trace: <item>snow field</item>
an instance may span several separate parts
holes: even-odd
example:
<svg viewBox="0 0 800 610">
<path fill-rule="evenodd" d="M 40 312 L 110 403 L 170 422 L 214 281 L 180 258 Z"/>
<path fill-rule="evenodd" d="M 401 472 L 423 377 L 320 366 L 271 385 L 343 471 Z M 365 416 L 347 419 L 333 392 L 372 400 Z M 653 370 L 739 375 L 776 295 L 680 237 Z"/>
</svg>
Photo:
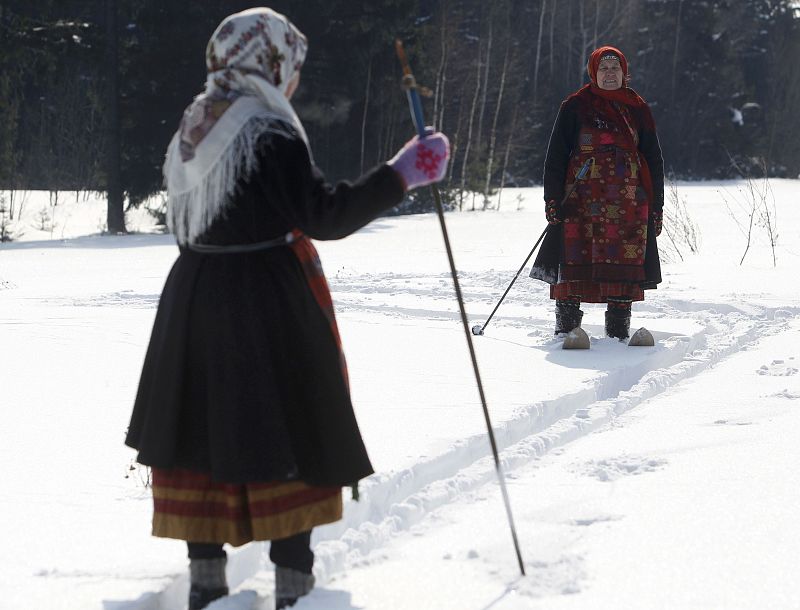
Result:
<svg viewBox="0 0 800 610">
<path fill-rule="evenodd" d="M 552 338 L 552 306 L 544 286 L 522 274 L 482 337 L 473 336 L 529 577 L 519 578 L 436 218 L 430 215 L 381 219 L 345 241 L 318 243 L 337 308 L 360 426 L 377 472 L 362 484 L 362 501 L 347 503 L 344 521 L 314 531 L 318 588 L 296 608 L 798 607 L 795 589 L 779 579 L 797 530 L 780 507 L 796 500 L 785 465 L 798 452 L 786 442 L 798 418 L 797 283 L 790 277 L 800 255 L 796 181 L 774 181 L 780 233 L 777 270 L 772 268 L 770 247 L 759 237 L 740 268 L 744 239 L 720 199 L 721 189 L 737 189 L 736 183 L 678 185 L 702 233 L 701 253 L 664 266 L 664 284 L 634 309 L 633 329 L 645 325 L 656 335 L 655 348 L 630 348 L 602 336 L 602 307 L 585 305 L 584 327 L 593 339 L 591 351 L 565 353 Z M 176 252 L 169 236 L 136 236 L 17 242 L 0 246 L 0 322 L 4 347 L 14 355 L 1 374 L 6 425 L 0 431 L 0 451 L 5 463 L 17 463 L 0 494 L 4 515 L 0 533 L 12 548 L 26 549 L 3 569 L 13 586 L 0 586 L 0 607 L 111 608 L 122 610 L 184 607 L 188 587 L 182 543 L 149 538 L 150 503 L 143 472 L 131 465 L 132 453 L 121 445 L 160 288 Z M 524 191 L 523 210 L 447 215 L 471 325 L 484 322 L 543 228 L 539 190 Z M 261 544 L 230 552 L 229 575 L 235 594 L 211 608 L 271 608 L 272 572 Z M 696 506 L 671 499 L 675 489 L 695 485 L 712 493 Z M 736 527 L 761 567 L 749 574 L 732 531 Z M 689 561 L 682 550 L 694 535 L 700 555 Z M 764 505 L 776 517 L 771 530 L 761 522 Z M 689 523 L 685 532 L 663 526 L 680 517 Z M 741 499 L 748 485 L 756 496 Z M 756 574 L 772 587 L 757 586 Z M 724 481 L 713 479 L 723 465 Z"/>
</svg>

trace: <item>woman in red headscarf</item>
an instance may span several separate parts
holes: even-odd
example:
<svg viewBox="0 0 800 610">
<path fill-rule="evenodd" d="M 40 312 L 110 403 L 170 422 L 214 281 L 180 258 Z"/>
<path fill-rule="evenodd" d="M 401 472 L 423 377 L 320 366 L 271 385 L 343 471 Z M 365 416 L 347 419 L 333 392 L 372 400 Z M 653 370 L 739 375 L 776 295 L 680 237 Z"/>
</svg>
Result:
<svg viewBox="0 0 800 610">
<path fill-rule="evenodd" d="M 661 278 L 656 238 L 661 232 L 663 200 L 663 160 L 652 114 L 647 104 L 627 83 L 629 79 L 627 61 L 622 52 L 614 47 L 602 46 L 591 54 L 586 68 L 592 81 L 562 102 L 550 139 L 545 163 L 544 194 L 548 233 L 530 276 L 550 283 L 550 297 L 556 301 L 556 334 L 567 334 L 582 322 L 581 302 L 608 303 L 605 328 L 607 336 L 623 340 L 629 337 L 631 302 L 644 300 L 644 290 L 655 288 Z M 587 162 L 589 170 L 582 179 L 576 177 Z M 577 182 L 566 201 L 561 201 Z"/>
</svg>

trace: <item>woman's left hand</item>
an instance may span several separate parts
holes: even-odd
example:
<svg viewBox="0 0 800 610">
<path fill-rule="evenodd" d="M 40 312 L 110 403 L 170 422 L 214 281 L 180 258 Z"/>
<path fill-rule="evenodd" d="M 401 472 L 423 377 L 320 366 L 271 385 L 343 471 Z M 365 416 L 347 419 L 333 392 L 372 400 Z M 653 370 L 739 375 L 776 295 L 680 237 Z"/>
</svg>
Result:
<svg viewBox="0 0 800 610">
<path fill-rule="evenodd" d="M 653 221 L 655 232 L 656 237 L 660 236 L 662 232 L 663 226 L 663 213 L 660 211 L 653 211 L 652 214 Z"/>
<path fill-rule="evenodd" d="M 551 200 L 546 203 L 545 210 L 546 219 L 549 224 L 553 225 L 557 224 L 563 220 L 561 213 L 560 207 L 555 200 Z"/>
</svg>

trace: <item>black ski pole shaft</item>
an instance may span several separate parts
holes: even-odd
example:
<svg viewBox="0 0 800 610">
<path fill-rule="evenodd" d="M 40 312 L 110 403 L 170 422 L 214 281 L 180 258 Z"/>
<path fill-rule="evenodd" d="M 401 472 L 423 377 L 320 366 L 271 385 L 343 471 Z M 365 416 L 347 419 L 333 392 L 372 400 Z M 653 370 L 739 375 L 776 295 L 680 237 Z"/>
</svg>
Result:
<svg viewBox="0 0 800 610">
<path fill-rule="evenodd" d="M 483 335 L 486 328 L 497 310 L 503 301 L 538 246 L 545 237 L 548 227 L 545 228 L 500 299 L 483 325 L 475 325 L 472 329 L 472 333 L 476 335 Z M 560 206 L 563 206 L 576 188 L 578 182 L 584 178 L 594 158 L 589 158 L 583 165 L 576 176 L 576 179 L 567 193 L 562 199 Z"/>
<path fill-rule="evenodd" d="M 441 228 L 463 326 L 468 346 L 492 452 L 496 471 L 506 511 L 518 563 L 521 574 L 525 575 L 524 567 L 510 503 L 493 430 L 470 331 L 451 246 L 446 226 L 443 207 L 440 194 L 436 184 L 432 184 L 432 191 Z M 414 77 L 411 71 L 403 49 L 402 42 L 398 39 L 395 44 L 398 57 L 402 65 L 403 71 L 403 86 L 407 93 L 412 117 L 418 136 L 422 139 L 426 136 L 421 102 Z"/>
<path fill-rule="evenodd" d="M 482 335 L 489 324 L 495 313 L 500 306 L 513 285 L 538 246 L 545 236 L 548 228 L 545 228 L 519 269 L 502 296 L 483 325 L 477 325 L 472 328 L 473 335 Z"/>
</svg>

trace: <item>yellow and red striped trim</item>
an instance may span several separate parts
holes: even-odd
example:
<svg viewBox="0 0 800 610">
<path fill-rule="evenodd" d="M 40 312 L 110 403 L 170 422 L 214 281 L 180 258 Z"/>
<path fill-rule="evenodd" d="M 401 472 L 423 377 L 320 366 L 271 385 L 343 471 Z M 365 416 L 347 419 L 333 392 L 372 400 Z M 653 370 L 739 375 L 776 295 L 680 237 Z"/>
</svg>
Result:
<svg viewBox="0 0 800 610">
<path fill-rule="evenodd" d="M 314 487 L 301 482 L 280 482 L 235 484 L 214 482 L 208 474 L 179 469 L 166 470 L 153 468 L 153 495 L 154 503 L 153 536 L 181 539 L 193 542 L 226 543 L 236 546 L 255 540 L 269 540 L 285 538 L 323 524 L 339 520 L 342 515 L 342 496 L 340 487 Z"/>
</svg>

